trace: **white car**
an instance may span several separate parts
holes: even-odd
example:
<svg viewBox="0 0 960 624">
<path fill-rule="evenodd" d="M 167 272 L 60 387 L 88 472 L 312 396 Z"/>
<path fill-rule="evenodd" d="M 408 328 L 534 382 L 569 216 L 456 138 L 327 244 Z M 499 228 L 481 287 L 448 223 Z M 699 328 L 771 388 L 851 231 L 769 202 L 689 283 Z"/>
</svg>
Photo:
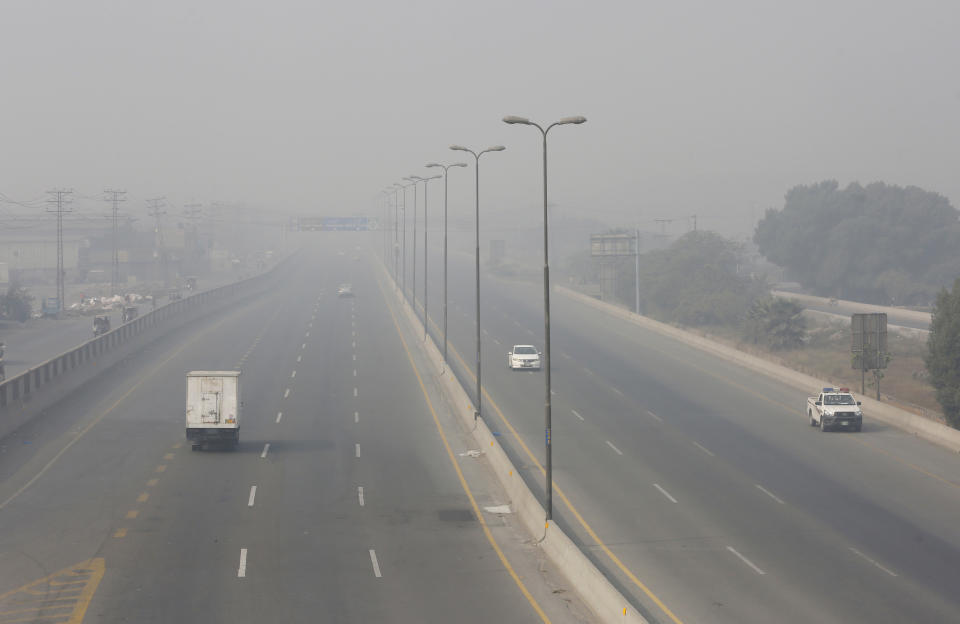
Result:
<svg viewBox="0 0 960 624">
<path fill-rule="evenodd" d="M 533 345 L 514 345 L 512 349 L 508 354 L 507 364 L 509 369 L 514 370 L 541 370 L 541 354 Z"/>
</svg>

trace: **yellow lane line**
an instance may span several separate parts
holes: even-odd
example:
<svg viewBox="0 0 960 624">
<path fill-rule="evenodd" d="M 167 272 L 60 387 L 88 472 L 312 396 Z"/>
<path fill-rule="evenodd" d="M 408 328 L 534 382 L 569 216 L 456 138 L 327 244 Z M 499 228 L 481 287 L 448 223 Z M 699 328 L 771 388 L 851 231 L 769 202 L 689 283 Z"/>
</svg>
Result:
<svg viewBox="0 0 960 624">
<path fill-rule="evenodd" d="M 142 503 L 146 502 L 147 501 L 149 497 L 149 493 L 145 492 L 142 492 L 137 498 L 137 502 Z"/>
<path fill-rule="evenodd" d="M 160 464 L 162 465 L 158 465 L 155 469 L 155 472 L 161 473 L 166 471 L 167 465 L 163 464 Z"/>
<path fill-rule="evenodd" d="M 174 454 L 172 453 L 168 453 L 164 455 L 164 459 L 166 460 L 170 460 L 174 459 Z"/>
<path fill-rule="evenodd" d="M 36 622 L 54 619 L 65 624 L 79 624 L 83 621 L 86 610 L 104 574 L 105 567 L 103 558 L 92 558 L 32 582 L 19 588 L 0 595 L 0 616 L 14 615 L 15 619 L 0 617 L 2 624 L 11 624 L 15 622 Z M 48 595 L 53 592 L 57 598 L 47 598 L 40 600 L 18 600 L 21 596 Z M 49 613 L 53 609 L 60 610 L 71 609 L 69 613 Z M 63 589 L 56 589 L 68 585 L 81 585 L 82 587 Z M 59 605 L 44 604 L 60 600 L 67 604 Z M 64 592 L 79 592 L 75 595 L 63 598 Z M 28 617 L 17 617 L 24 614 Z M 6 607 L 14 607 L 12 611 Z"/>
<path fill-rule="evenodd" d="M 416 377 L 446 451 L 448 458 L 456 473 L 462 488 L 467 495 L 474 513 L 478 520 L 488 541 L 492 546 L 501 562 L 530 604 L 543 622 L 550 623 L 549 619 L 513 568 L 493 536 L 468 485 L 449 443 L 421 376 L 417 368 L 409 348 L 403 336 L 398 322 L 388 301 L 387 307 L 412 369 Z M 385 300 L 389 297 L 378 280 L 378 285 Z"/>
<path fill-rule="evenodd" d="M 127 532 L 127 528 L 118 528 L 113 535 L 114 538 L 122 538 L 126 536 Z"/>
<path fill-rule="evenodd" d="M 152 487 L 156 485 L 159 481 L 159 479 L 157 478 L 152 478 L 147 481 L 146 484 L 148 487 Z"/>
<path fill-rule="evenodd" d="M 126 519 L 134 519 L 138 518 L 139 510 L 129 510 L 126 515 Z"/>
</svg>

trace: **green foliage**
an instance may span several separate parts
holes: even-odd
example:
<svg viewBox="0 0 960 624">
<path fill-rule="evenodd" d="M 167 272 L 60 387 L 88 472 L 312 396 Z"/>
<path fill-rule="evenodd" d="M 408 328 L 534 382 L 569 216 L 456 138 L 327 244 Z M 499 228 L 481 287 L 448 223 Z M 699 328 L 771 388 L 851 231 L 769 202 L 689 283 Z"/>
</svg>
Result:
<svg viewBox="0 0 960 624">
<path fill-rule="evenodd" d="M 29 319 L 32 311 L 32 304 L 33 298 L 29 293 L 26 288 L 21 287 L 17 282 L 11 281 L 6 294 L 0 296 L 0 317 L 9 320 L 14 320 L 22 322 Z"/>
<path fill-rule="evenodd" d="M 928 353 L 925 359 L 926 366 L 930 376 L 930 382 L 936 390 L 936 397 L 941 406 L 947 422 L 955 428 L 960 428 L 960 277 L 954 282 L 952 291 L 943 290 L 937 295 L 928 340 Z"/>
<path fill-rule="evenodd" d="M 659 319 L 689 325 L 727 325 L 739 323 L 754 300 L 765 292 L 765 286 L 740 273 L 742 251 L 738 245 L 712 232 L 694 231 L 683 236 L 666 249 L 642 254 L 640 260 L 640 282 L 641 304 L 644 313 Z M 633 262 L 624 263 L 617 282 L 630 293 L 624 300 L 631 301 L 633 296 Z"/>
<path fill-rule="evenodd" d="M 767 296 L 754 301 L 747 312 L 745 326 L 745 335 L 755 344 L 760 343 L 774 350 L 794 349 L 803 345 L 806 333 L 806 319 L 802 314 L 803 308 L 798 302 L 780 297 Z"/>
<path fill-rule="evenodd" d="M 889 186 L 878 182 L 864 187 L 854 183 L 840 191 L 837 181 L 825 181 L 815 185 L 794 187 L 787 193 L 783 211 L 769 210 L 757 226 L 754 237 L 761 253 L 770 261 L 787 269 L 792 278 L 821 295 L 900 305 L 927 303 L 960 272 L 960 213 L 941 195 L 914 187 Z"/>
</svg>

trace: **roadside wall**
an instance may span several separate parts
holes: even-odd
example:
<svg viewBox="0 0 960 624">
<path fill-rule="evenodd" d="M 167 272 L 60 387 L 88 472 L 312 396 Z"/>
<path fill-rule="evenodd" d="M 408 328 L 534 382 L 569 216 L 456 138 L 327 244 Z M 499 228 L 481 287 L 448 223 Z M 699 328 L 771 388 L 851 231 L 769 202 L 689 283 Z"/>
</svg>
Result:
<svg viewBox="0 0 960 624">
<path fill-rule="evenodd" d="M 556 293 L 610 315 L 630 322 L 643 328 L 674 339 L 796 388 L 808 394 L 814 394 L 816 390 L 830 383 L 765 360 L 676 327 L 651 319 L 558 285 L 555 289 Z M 863 396 L 862 405 L 866 419 L 873 418 L 943 446 L 955 452 L 960 452 L 960 431 L 882 402 Z M 798 413 L 803 412 L 803 405 L 797 405 Z"/>
<path fill-rule="evenodd" d="M 274 272 L 287 264 L 293 256 L 288 256 L 260 275 L 195 294 L 177 301 L 172 301 L 110 331 L 33 367 L 0 383 L 0 438 L 4 437 L 65 397 L 73 391 L 154 340 L 211 312 L 267 289 Z"/>
</svg>

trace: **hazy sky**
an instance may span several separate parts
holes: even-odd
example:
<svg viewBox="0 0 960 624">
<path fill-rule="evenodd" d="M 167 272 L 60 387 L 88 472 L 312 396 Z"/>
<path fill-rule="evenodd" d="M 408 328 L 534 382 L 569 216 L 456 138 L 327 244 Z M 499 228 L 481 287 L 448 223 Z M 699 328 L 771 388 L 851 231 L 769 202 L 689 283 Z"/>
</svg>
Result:
<svg viewBox="0 0 960 624">
<path fill-rule="evenodd" d="M 521 214 L 538 223 L 540 195 L 540 138 L 535 129 L 502 124 L 501 116 L 514 113 L 546 122 L 582 113 L 587 124 L 557 128 L 550 136 L 551 200 L 563 214 L 592 214 L 613 224 L 698 213 L 703 226 L 725 231 L 746 230 L 762 208 L 780 205 L 788 187 L 825 179 L 919 185 L 960 203 L 960 3 L 867 1 L 721 2 L 423 1 L 328 2 L 260 1 L 4 0 L 0 6 L 0 112 L 0 192 L 17 199 L 34 199 L 50 187 L 67 186 L 93 196 L 106 187 L 126 188 L 134 209 L 147 197 L 165 194 L 174 206 L 192 200 L 242 202 L 281 212 L 326 215 L 375 213 L 377 192 L 406 174 L 427 175 L 427 161 L 462 159 L 446 146 L 459 142 L 478 149 L 501 142 L 509 149 L 481 160 L 481 205 L 489 219 Z M 473 172 L 451 171 L 451 209 L 464 213 L 473 206 Z M 439 206 L 442 186 L 431 186 L 431 208 Z"/>
</svg>

